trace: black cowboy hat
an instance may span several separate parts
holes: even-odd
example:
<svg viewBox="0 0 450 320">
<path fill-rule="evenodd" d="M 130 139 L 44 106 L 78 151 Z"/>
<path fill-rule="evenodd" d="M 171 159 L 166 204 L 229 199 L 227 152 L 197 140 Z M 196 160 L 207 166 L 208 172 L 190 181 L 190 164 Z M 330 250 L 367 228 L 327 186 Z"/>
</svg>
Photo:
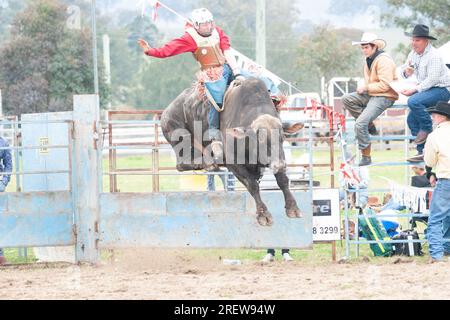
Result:
<svg viewBox="0 0 450 320">
<path fill-rule="evenodd" d="M 450 103 L 444 101 L 440 101 L 435 105 L 437 106 L 430 107 L 425 110 L 429 112 L 430 113 L 437 113 L 448 117 L 449 119 L 450 117 Z"/>
<path fill-rule="evenodd" d="M 438 40 L 434 37 L 429 35 L 429 27 L 425 25 L 421 24 L 415 26 L 413 31 L 414 32 L 410 33 L 405 32 L 405 35 L 411 37 L 420 37 L 427 38 L 433 40 Z"/>
</svg>

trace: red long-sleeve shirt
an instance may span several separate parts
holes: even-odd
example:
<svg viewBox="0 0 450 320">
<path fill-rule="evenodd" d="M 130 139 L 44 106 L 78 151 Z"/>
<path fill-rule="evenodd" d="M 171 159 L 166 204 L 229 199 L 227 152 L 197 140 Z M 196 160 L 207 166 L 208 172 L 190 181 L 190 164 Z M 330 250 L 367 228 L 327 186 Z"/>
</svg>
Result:
<svg viewBox="0 0 450 320">
<path fill-rule="evenodd" d="M 186 31 L 185 34 L 179 38 L 174 39 L 169 42 L 160 48 L 152 48 L 145 52 L 146 55 L 159 58 L 164 58 L 169 57 L 188 52 L 194 53 L 198 47 L 194 39 Z M 220 39 L 220 47 L 222 51 L 228 50 L 231 47 L 229 37 L 220 28 L 216 27 L 217 32 L 219 33 Z"/>
</svg>

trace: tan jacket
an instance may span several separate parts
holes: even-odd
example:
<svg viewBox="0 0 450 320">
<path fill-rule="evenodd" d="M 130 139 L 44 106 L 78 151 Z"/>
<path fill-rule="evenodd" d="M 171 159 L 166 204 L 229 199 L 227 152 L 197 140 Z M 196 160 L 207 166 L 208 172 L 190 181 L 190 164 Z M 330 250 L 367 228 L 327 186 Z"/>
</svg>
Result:
<svg viewBox="0 0 450 320">
<path fill-rule="evenodd" d="M 386 53 L 382 53 L 374 60 L 371 66 L 371 70 L 368 69 L 367 63 L 365 63 L 364 74 L 366 85 L 368 89 L 368 94 L 371 96 L 379 96 L 386 97 L 391 100 L 396 101 L 400 96 L 388 85 L 393 81 L 398 79 L 396 75 L 396 66 L 392 58 Z"/>
<path fill-rule="evenodd" d="M 438 125 L 436 129 L 427 137 L 427 141 L 425 146 L 424 155 L 424 159 L 427 166 L 435 168 L 437 178 L 444 179 L 450 179 L 450 145 L 449 141 L 450 133 L 450 121 L 445 121 Z"/>
</svg>

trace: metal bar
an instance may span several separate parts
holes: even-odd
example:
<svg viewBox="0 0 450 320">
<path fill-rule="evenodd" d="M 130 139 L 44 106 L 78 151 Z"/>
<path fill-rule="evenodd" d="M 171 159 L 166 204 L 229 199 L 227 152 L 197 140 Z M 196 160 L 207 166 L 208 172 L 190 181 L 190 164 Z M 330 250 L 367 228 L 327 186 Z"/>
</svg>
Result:
<svg viewBox="0 0 450 320">
<path fill-rule="evenodd" d="M 154 120 L 118 120 L 108 121 L 104 120 L 99 122 L 102 124 L 106 124 L 121 125 L 127 126 L 125 125 L 140 125 L 144 127 L 145 126 L 150 126 L 160 122 L 158 119 L 158 121 Z"/>
<path fill-rule="evenodd" d="M 103 137 L 102 139 L 100 130 L 102 130 L 102 128 L 97 118 L 97 122 L 95 124 L 96 131 L 94 134 L 95 138 L 96 136 L 95 150 L 97 154 L 97 168 L 98 191 L 99 193 L 103 193 L 103 174 L 102 176 L 103 168 L 103 158 L 102 154 L 103 152 L 102 147 L 104 143 Z"/>
<path fill-rule="evenodd" d="M 386 162 L 382 163 L 378 163 L 372 164 L 366 167 L 384 166 L 415 166 L 420 165 L 425 163 L 421 162 L 423 163 L 419 163 L 401 162 Z"/>
<path fill-rule="evenodd" d="M 407 217 L 429 217 L 429 214 L 418 214 L 420 213 L 414 214 L 402 214 L 398 213 L 400 214 L 391 214 L 375 215 L 373 214 L 369 215 L 363 214 L 365 215 L 360 215 L 368 218 L 379 218 L 377 219 L 388 217 L 396 217 L 400 218 Z M 358 217 L 359 215 L 354 215 L 354 217 Z"/>
<path fill-rule="evenodd" d="M 74 127 L 73 129 L 74 124 L 73 123 L 70 125 L 68 125 L 68 139 L 69 143 L 68 154 L 68 159 L 70 171 L 69 178 L 68 176 L 70 189 L 72 191 L 73 186 L 72 184 L 73 174 L 73 146 L 73 138 Z"/>
<path fill-rule="evenodd" d="M 370 241 L 366 240 L 362 241 L 353 241 L 355 240 L 350 241 L 351 243 L 356 244 L 379 244 L 377 243 L 386 244 L 405 243 L 423 243 L 428 241 L 425 239 L 419 239 L 417 240 L 384 240 L 374 241 L 376 240 Z"/>
<path fill-rule="evenodd" d="M 415 139 L 415 136 L 371 136 L 370 140 L 373 141 L 396 141 L 411 140 Z"/>
<path fill-rule="evenodd" d="M 393 190 L 391 189 L 367 189 L 364 191 L 368 191 L 370 193 L 374 193 L 389 192 Z M 353 193 L 357 193 L 365 190 L 363 189 L 356 189 L 352 190 L 348 190 L 348 192 Z M 432 191 L 435 189 L 429 188 L 419 188 L 423 191 L 424 190 L 430 191 Z M 410 187 L 413 188 L 415 187 Z"/>
<path fill-rule="evenodd" d="M 76 95 L 74 98 L 74 107 L 73 116 L 76 120 L 75 135 L 75 155 L 74 162 L 76 166 L 76 175 L 74 176 L 76 191 L 74 199 L 76 232 L 77 236 L 76 243 L 76 262 L 82 262 L 95 263 L 99 261 L 100 255 L 98 244 L 99 240 L 100 200 L 100 196 L 98 182 L 97 154 L 94 148 L 93 141 L 97 138 L 95 132 L 93 132 L 93 125 L 99 122 L 99 104 L 98 95 Z"/>
<path fill-rule="evenodd" d="M 0 121 L 0 125 L 11 125 L 16 124 L 20 125 L 25 124 L 63 124 L 73 122 L 73 120 L 53 120 L 43 121 L 45 120 L 39 121 L 40 120 L 32 121 L 24 121 L 19 120 L 15 121 L 10 121 L 8 122 L 4 121 Z"/>
<path fill-rule="evenodd" d="M 345 233 L 346 253 L 346 258 L 350 258 L 350 246 L 349 227 L 349 221 L 348 202 L 348 194 L 347 190 L 345 190 L 344 205 L 344 225 Z M 357 231 L 356 229 L 355 232 Z"/>
<path fill-rule="evenodd" d="M 157 149 L 152 152 L 155 154 L 155 165 L 156 173 L 159 173 L 159 149 Z M 159 146 L 159 127 L 157 123 L 155 125 L 155 145 L 158 146 Z M 157 175 L 156 178 L 156 189 L 158 193 L 160 190 L 160 184 L 159 175 Z M 154 116 L 159 120 L 159 115 Z"/>
<path fill-rule="evenodd" d="M 69 147 L 69 145 L 48 145 L 43 146 L 24 146 L 18 147 L 20 146 L 13 147 L 15 146 L 4 147 L 0 147 L 0 150 L 27 150 L 46 149 L 68 149 Z"/>
<path fill-rule="evenodd" d="M 112 163 L 113 151 L 112 149 L 109 149 L 109 159 L 108 157 L 109 163 L 109 171 L 113 171 L 115 170 Z M 109 143 L 109 147 L 112 147 L 113 143 L 112 132 L 112 124 L 109 124 L 108 127 L 109 127 L 108 134 L 109 135 L 108 139 Z M 113 176 L 109 176 L 110 192 L 114 192 L 113 186 L 114 184 L 114 180 Z M 109 111 L 108 114 L 108 119 L 110 119 L 112 114 L 112 111 Z M 102 149 L 106 149 L 103 147 L 102 145 Z"/>
<path fill-rule="evenodd" d="M 117 151 L 115 148 L 113 151 L 113 159 L 112 157 L 113 163 L 113 170 L 117 170 Z M 117 175 L 114 175 L 113 178 L 113 188 L 114 192 L 118 192 L 118 182 Z"/>
<path fill-rule="evenodd" d="M 313 150 L 312 131 L 312 125 L 310 125 L 309 130 L 309 140 L 308 144 L 309 150 L 309 187 L 312 193 L 313 185 Z"/>
<path fill-rule="evenodd" d="M 11 174 L 9 175 L 17 175 L 15 174 L 23 175 L 42 174 L 56 174 L 67 173 L 71 173 L 70 170 L 57 170 L 53 171 L 20 171 L 2 172 L 3 175 Z"/>
<path fill-rule="evenodd" d="M 165 111 L 163 110 L 140 110 L 138 111 L 109 111 L 109 114 L 112 115 L 147 115 L 152 114 L 150 115 L 157 114 L 161 114 Z"/>
<path fill-rule="evenodd" d="M 19 130 L 17 122 L 16 122 L 14 126 L 14 144 L 15 146 L 19 146 L 19 134 L 18 132 Z M 20 162 L 19 153 L 17 149 L 16 148 L 14 152 L 15 158 L 15 164 L 16 168 L 20 168 Z M 20 175 L 18 174 L 16 174 L 16 191 L 19 192 L 21 191 L 21 182 Z"/>
<path fill-rule="evenodd" d="M 97 38 L 96 17 L 96 2 L 95 0 L 91 0 L 91 9 L 92 31 L 92 36 L 93 58 L 94 80 L 94 93 L 98 95 L 99 93 L 99 86 L 98 67 L 97 46 Z"/>
<path fill-rule="evenodd" d="M 205 175 L 226 175 L 226 172 L 222 173 L 216 172 L 194 173 L 196 172 L 190 173 L 183 173 L 179 172 L 169 173 L 153 173 L 153 171 L 134 171 L 122 172 L 117 171 L 113 172 L 104 172 L 103 175 L 117 175 L 121 176 L 132 175 L 146 175 L 151 176 L 151 175 L 172 176 L 191 176 L 200 175 L 198 176 Z"/>
</svg>

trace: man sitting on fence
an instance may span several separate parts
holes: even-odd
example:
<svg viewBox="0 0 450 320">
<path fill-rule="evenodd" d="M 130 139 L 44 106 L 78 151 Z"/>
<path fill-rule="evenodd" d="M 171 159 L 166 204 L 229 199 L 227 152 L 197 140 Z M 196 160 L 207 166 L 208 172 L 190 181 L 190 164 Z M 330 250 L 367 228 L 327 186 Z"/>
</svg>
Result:
<svg viewBox="0 0 450 320">
<path fill-rule="evenodd" d="M 371 155 L 371 146 L 369 133 L 375 134 L 376 130 L 373 121 L 388 108 L 391 107 L 398 98 L 398 94 L 390 87 L 389 83 L 396 79 L 396 67 L 392 58 L 383 51 L 386 45 L 385 41 L 377 37 L 377 35 L 370 33 L 364 33 L 362 37 L 361 41 L 353 42 L 352 45 L 360 45 L 363 54 L 366 58 L 364 69 L 365 84 L 357 88 L 357 92 L 345 95 L 342 100 L 345 109 L 349 111 L 356 120 L 355 128 L 356 136 L 362 156 L 359 166 L 366 166 L 372 164 Z"/>
<path fill-rule="evenodd" d="M 11 150 L 7 149 L 2 149 L 0 152 L 0 173 L 6 172 L 6 174 L 3 174 L 2 179 L 0 182 L 0 192 L 4 192 L 10 180 L 11 174 L 8 174 L 8 172 L 12 172 L 12 161 Z M 2 137 L 0 137 L 0 148 L 5 148 L 9 147 L 8 142 Z M 6 259 L 4 256 L 3 251 L 0 247 L 0 265 L 6 264 Z"/>
<path fill-rule="evenodd" d="M 401 93 L 409 97 L 408 104 L 410 111 L 408 118 L 408 125 L 412 134 L 417 137 L 414 142 L 417 146 L 417 154 L 407 160 L 410 162 L 421 162 L 424 160 L 423 155 L 423 150 L 427 137 L 432 130 L 432 123 L 430 115 L 426 112 L 425 108 L 434 106 L 439 101 L 446 101 L 450 100 L 450 76 L 447 68 L 442 58 L 437 51 L 432 45 L 430 40 L 436 40 L 436 38 L 430 36 L 428 27 L 424 25 L 416 25 L 412 34 L 406 32 L 405 34 L 412 37 L 412 44 L 413 50 L 408 56 L 407 63 L 403 66 L 402 75 L 405 79 L 415 75 L 418 81 L 418 85 L 414 88 L 409 90 L 405 90 Z"/>
</svg>

